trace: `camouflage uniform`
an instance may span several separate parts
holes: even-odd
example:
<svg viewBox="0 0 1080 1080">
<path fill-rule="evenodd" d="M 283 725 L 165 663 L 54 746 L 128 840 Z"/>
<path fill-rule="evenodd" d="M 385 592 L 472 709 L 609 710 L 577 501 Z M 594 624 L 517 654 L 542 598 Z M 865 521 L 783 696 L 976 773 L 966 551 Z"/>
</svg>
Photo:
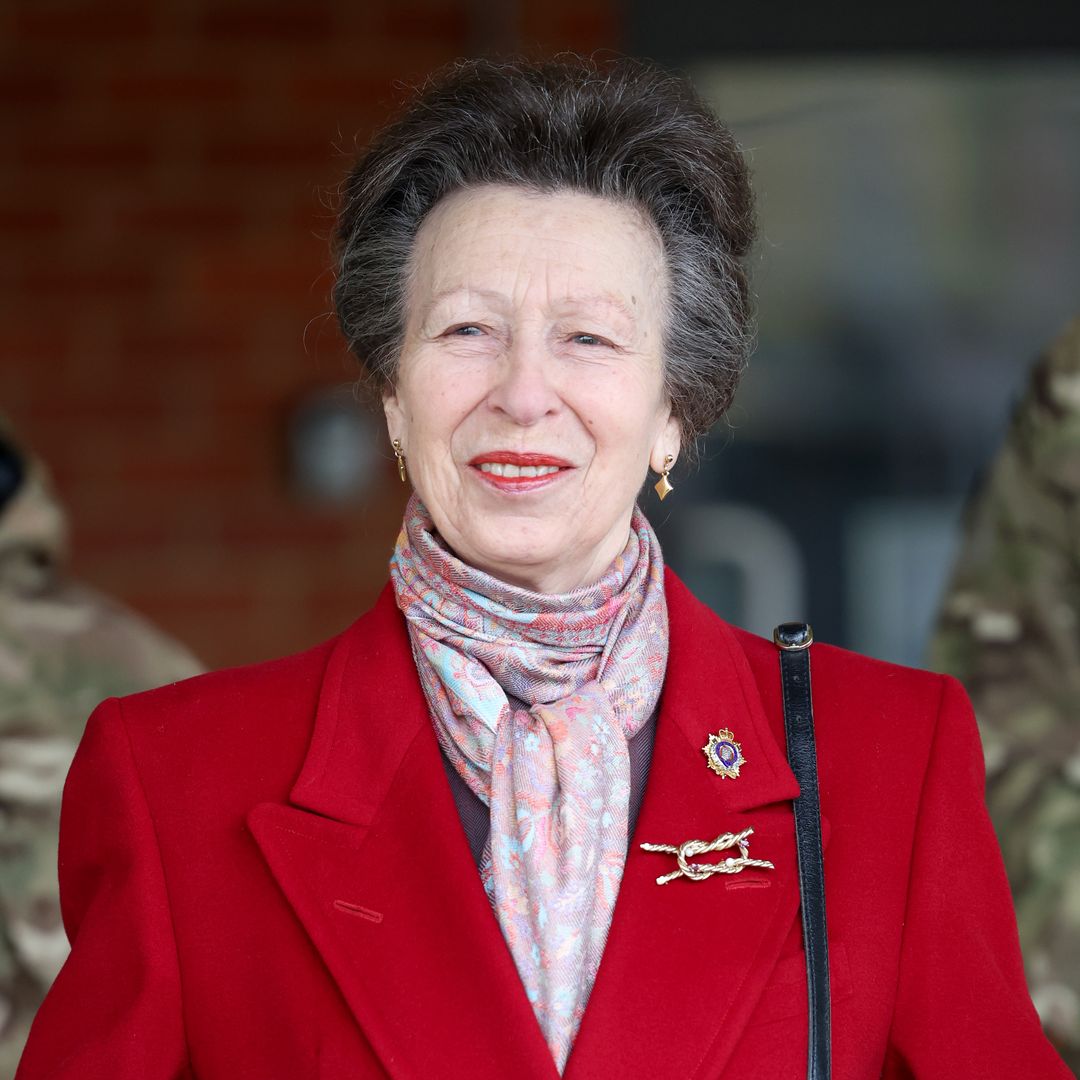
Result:
<svg viewBox="0 0 1080 1080">
<path fill-rule="evenodd" d="M 67 942 L 60 924 L 56 877 L 56 848 L 61 788 L 88 712 L 104 697 L 136 691 L 198 673 L 200 666 L 188 653 L 123 608 L 63 577 L 62 566 L 66 547 L 64 516 L 51 494 L 41 465 L 21 458 L 0 421 L 0 1078 L 12 1077 L 34 1012 L 67 954 Z"/>
<path fill-rule="evenodd" d="M 964 542 L 931 649 L 931 665 L 959 676 L 971 695 L 981 727 L 988 769 L 987 800 L 997 827 L 1015 897 L 1020 933 L 1033 998 L 1046 1028 L 1074 1072 L 1080 1072 L 1080 319 L 1074 321 L 1038 362 L 1005 440 L 969 510 Z"/>
</svg>

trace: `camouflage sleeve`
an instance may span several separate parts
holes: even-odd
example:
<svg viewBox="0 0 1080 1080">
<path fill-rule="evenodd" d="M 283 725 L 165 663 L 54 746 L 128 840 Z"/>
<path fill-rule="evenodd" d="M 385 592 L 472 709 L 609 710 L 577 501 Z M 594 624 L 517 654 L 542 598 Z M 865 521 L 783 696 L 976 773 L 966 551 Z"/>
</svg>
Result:
<svg viewBox="0 0 1080 1080">
<path fill-rule="evenodd" d="M 36 724 L 15 727 L 0 720 L 0 852 L 0 1042 L 0 1077 L 11 1078 L 35 1011 L 67 955 L 68 945 L 60 922 L 56 881 L 56 840 L 62 783 L 75 748 L 74 739 Z M 24 720 L 31 714 L 21 711 Z"/>
<path fill-rule="evenodd" d="M 1038 362 L 1003 445 L 969 507 L 962 546 L 931 648 L 931 665 L 960 677 L 972 697 L 984 744 L 988 775 L 987 802 L 1000 839 L 1014 897 L 1030 987 L 1044 1024 L 1074 1071 L 1080 1071 L 1080 319 Z"/>
<path fill-rule="evenodd" d="M 191 1080 L 181 1010 L 179 969 L 162 864 L 151 819 L 117 700 L 101 705 L 91 717 L 65 787 L 61 821 L 60 882 L 63 918 L 73 949 L 35 1018 L 17 1076 L 19 1080 L 105 1080 Z"/>
<path fill-rule="evenodd" d="M 126 609 L 82 587 L 66 581 L 42 593 L 22 595 L 0 588 L 0 1069 L 0 1080 L 12 1078 L 33 1016 L 68 952 L 60 920 L 56 872 L 59 811 L 63 781 L 88 715 L 101 698 L 125 694 L 197 673 L 200 666 L 181 648 Z"/>
</svg>

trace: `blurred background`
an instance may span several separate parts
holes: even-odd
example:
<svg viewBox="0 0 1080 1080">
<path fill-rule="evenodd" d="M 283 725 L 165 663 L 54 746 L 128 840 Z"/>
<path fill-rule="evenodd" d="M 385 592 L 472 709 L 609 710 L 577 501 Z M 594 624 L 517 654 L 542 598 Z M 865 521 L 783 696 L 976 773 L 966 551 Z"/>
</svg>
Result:
<svg viewBox="0 0 1080 1080">
<path fill-rule="evenodd" d="M 998 439 L 1031 357 L 1080 306 L 1080 82 L 1078 9 L 1008 11 L 861 12 L 857 20 L 788 2 L 742 8 L 677 0 L 517 0 L 154 0 L 11 0 L 0 6 L 0 99 L 5 133 L 0 148 L 0 408 L 51 469 L 72 521 L 75 572 L 151 617 L 215 667 L 296 650 L 347 625 L 381 586 L 403 499 L 386 441 L 371 416 L 350 403 L 351 366 L 329 315 L 328 242 L 336 188 L 355 148 L 401 99 L 403 85 L 463 53 L 612 48 L 648 55 L 689 72 L 743 141 L 755 174 L 763 236 L 754 265 L 761 339 L 736 407 L 709 444 L 704 467 L 655 515 L 671 562 L 731 620 L 763 633 L 781 618 L 811 618 L 822 637 L 888 658 L 917 663 L 950 558 L 960 500 Z"/>
<path fill-rule="evenodd" d="M 70 526 L 71 574 L 149 619 L 211 668 L 297 651 L 342 629 L 370 604 L 383 584 L 405 497 L 380 419 L 353 399 L 353 369 L 330 315 L 329 242 L 338 187 L 357 148 L 426 72 L 462 54 L 615 50 L 644 55 L 689 73 L 744 145 L 755 177 L 762 237 L 753 261 L 760 341 L 733 410 L 709 440 L 700 471 L 675 475 L 676 495 L 661 506 L 645 491 L 669 561 L 726 619 L 763 634 L 782 619 L 809 619 L 821 638 L 900 663 L 921 663 L 958 545 L 961 506 L 1001 441 L 1036 354 L 1080 311 L 1080 12 L 1078 4 L 841 6 L 637 0 L 6 0 L 0 6 L 0 421 L 49 469 Z M 82 717 L 113 684 L 84 683 L 75 697 L 50 796 L 54 802 Z M 1080 870 L 1070 887 L 1069 971 L 1080 973 Z M 1056 1001 L 1062 1031 L 1080 1031 L 1080 998 L 1067 986 Z M 1074 858 L 1079 838 L 1080 755 L 1066 805 Z M 39 874 L 53 882 L 52 846 Z"/>
</svg>

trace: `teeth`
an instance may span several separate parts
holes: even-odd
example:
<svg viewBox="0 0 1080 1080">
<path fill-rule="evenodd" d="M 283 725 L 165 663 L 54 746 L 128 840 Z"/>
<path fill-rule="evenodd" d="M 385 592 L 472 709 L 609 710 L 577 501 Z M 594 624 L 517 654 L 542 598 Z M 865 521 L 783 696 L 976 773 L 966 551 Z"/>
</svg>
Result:
<svg viewBox="0 0 1080 1080">
<path fill-rule="evenodd" d="M 511 464 L 484 462 L 479 465 L 480 471 L 502 477 L 513 478 L 523 477 L 530 478 L 549 475 L 559 471 L 559 467 L 547 465 L 537 466 L 519 466 Z"/>
</svg>

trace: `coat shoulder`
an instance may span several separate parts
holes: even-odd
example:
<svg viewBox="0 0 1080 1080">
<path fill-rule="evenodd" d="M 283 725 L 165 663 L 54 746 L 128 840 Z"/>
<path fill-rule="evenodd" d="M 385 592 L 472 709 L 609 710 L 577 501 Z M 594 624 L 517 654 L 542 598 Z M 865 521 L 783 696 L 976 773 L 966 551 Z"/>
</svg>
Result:
<svg viewBox="0 0 1080 1080">
<path fill-rule="evenodd" d="M 952 677 L 869 657 L 837 646 L 815 641 L 810 650 L 812 680 L 815 704 L 820 699 L 831 701 L 840 700 L 862 707 L 875 702 L 882 708 L 904 705 L 910 710 L 935 715 L 947 686 L 956 684 Z M 674 575 L 669 573 L 667 584 L 669 610 L 673 605 L 680 616 L 699 624 L 699 620 L 711 621 L 724 627 L 741 649 L 747 660 L 764 698 L 779 700 L 779 650 L 772 640 L 726 622 L 710 608 L 695 597 Z"/>
<path fill-rule="evenodd" d="M 336 644 L 344 635 L 340 634 L 300 652 L 269 660 L 212 671 L 120 698 L 119 703 L 128 725 L 134 727 L 148 723 L 160 724 L 174 717 L 183 717 L 185 724 L 202 726 L 219 724 L 222 716 L 254 712 L 278 712 L 283 703 L 293 703 L 317 693 L 328 659 Z"/>
<path fill-rule="evenodd" d="M 152 805 L 200 805 L 285 797 L 302 763 L 315 722 L 325 671 L 336 649 L 353 628 L 299 653 L 263 662 L 210 672 L 116 700 L 115 714 L 130 746 L 133 760 Z"/>
<path fill-rule="evenodd" d="M 926 670 L 882 660 L 824 642 L 816 641 L 810 648 L 812 669 L 816 681 L 848 680 L 851 688 L 877 689 L 882 693 L 892 693 L 897 687 L 906 692 L 926 693 L 934 697 L 941 695 L 943 683 L 952 681 L 950 677 Z M 742 647 L 755 672 L 766 667 L 772 673 L 778 665 L 778 648 L 770 639 L 731 625 L 732 631 Z"/>
<path fill-rule="evenodd" d="M 819 729 L 828 728 L 859 744 L 869 734 L 875 743 L 891 732 L 898 740 L 929 741 L 946 697 L 952 690 L 962 698 L 965 694 L 952 677 L 877 659 L 817 641 L 810 647 L 811 677 L 816 724 Z M 782 713 L 779 679 L 779 651 L 771 640 L 732 626 L 732 632 L 743 649 L 764 700 Z"/>
</svg>

